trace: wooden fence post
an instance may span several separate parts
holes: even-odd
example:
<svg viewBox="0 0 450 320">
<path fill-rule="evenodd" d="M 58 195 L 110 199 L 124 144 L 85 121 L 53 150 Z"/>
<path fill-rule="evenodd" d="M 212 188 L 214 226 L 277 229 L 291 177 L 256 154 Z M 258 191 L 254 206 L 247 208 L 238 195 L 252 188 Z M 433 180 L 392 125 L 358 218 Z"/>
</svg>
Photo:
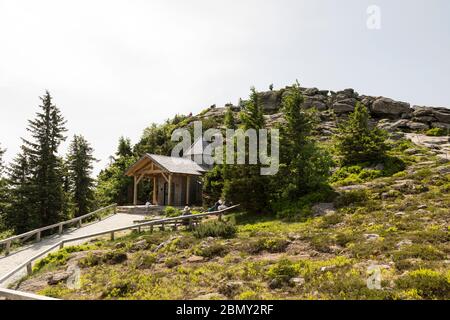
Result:
<svg viewBox="0 0 450 320">
<path fill-rule="evenodd" d="M 58 234 L 61 235 L 63 231 L 63 225 L 62 223 L 59 225 Z"/>
<path fill-rule="evenodd" d="M 30 275 L 32 274 L 32 264 L 33 263 L 29 262 L 26 267 L 27 269 L 27 274 Z"/>
<path fill-rule="evenodd" d="M 41 231 L 38 231 L 36 234 L 36 241 L 39 242 L 41 241 Z"/>
<path fill-rule="evenodd" d="M 115 239 L 114 232 L 111 232 L 111 241 L 115 241 L 113 240 Z"/>
<path fill-rule="evenodd" d="M 5 254 L 6 256 L 9 255 L 10 251 L 11 243 L 11 241 L 8 241 L 6 244 Z"/>
</svg>

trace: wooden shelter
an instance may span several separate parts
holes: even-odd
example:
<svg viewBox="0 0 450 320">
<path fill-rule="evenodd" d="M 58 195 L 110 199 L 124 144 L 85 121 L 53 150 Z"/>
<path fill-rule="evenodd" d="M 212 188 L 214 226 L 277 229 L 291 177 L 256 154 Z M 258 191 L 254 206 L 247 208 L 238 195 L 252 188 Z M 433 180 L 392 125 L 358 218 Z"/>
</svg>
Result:
<svg viewBox="0 0 450 320">
<path fill-rule="evenodd" d="M 201 177 L 207 170 L 192 160 L 191 157 L 171 157 L 152 154 L 145 154 L 125 172 L 126 176 L 134 177 L 133 205 L 138 205 L 138 186 L 142 179 L 150 180 L 153 186 L 153 190 L 149 198 L 153 205 L 163 205 L 180 206 L 201 203 Z"/>
</svg>

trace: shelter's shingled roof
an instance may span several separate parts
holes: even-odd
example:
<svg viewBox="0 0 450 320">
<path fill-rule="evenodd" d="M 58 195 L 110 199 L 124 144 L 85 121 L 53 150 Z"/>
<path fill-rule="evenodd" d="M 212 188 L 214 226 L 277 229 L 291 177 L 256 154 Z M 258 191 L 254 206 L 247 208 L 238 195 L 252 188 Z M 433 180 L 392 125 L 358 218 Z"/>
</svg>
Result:
<svg viewBox="0 0 450 320">
<path fill-rule="evenodd" d="M 201 175 L 205 171 L 200 165 L 188 158 L 174 157 L 165 156 L 152 154 L 147 154 L 151 159 L 171 173 L 177 173 L 197 175 Z"/>
<path fill-rule="evenodd" d="M 206 170 L 200 166 L 200 165 L 188 158 L 174 157 L 165 156 L 147 153 L 142 157 L 135 163 L 126 171 L 126 175 L 131 176 L 137 170 L 138 170 L 152 162 L 163 170 L 172 173 L 179 174 L 198 175 L 202 175 Z"/>
</svg>

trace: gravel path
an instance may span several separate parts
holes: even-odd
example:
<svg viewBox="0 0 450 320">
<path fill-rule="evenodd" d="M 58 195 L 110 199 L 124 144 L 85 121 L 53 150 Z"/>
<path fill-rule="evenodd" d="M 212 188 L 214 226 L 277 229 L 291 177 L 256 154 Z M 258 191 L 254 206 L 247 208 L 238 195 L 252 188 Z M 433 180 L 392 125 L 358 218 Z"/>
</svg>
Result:
<svg viewBox="0 0 450 320">
<path fill-rule="evenodd" d="M 132 225 L 134 220 L 144 219 L 144 215 L 118 213 L 100 221 L 89 224 L 81 228 L 68 230 L 60 236 L 56 234 L 42 239 L 42 242 L 35 243 L 19 248 L 15 251 L 11 252 L 8 256 L 0 256 L 0 276 L 4 275 L 28 259 L 58 242 L 62 240 L 98 232 L 130 225 Z M 5 287 L 9 284 L 19 279 L 26 274 L 25 267 L 23 271 L 18 272 L 4 282 L 0 284 L 0 287 Z M 90 239 L 86 239 L 71 243 L 68 245 L 73 245 L 89 241 Z"/>
</svg>

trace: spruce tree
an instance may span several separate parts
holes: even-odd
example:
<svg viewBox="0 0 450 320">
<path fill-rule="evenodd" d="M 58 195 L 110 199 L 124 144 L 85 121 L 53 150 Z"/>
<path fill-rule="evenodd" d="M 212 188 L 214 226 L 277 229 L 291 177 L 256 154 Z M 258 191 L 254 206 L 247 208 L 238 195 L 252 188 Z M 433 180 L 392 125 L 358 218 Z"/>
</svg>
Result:
<svg viewBox="0 0 450 320">
<path fill-rule="evenodd" d="M 131 177 L 127 177 L 124 173 L 137 159 L 133 154 L 131 144 L 129 139 L 122 137 L 119 140 L 118 147 L 112 162 L 109 166 L 100 172 L 98 176 L 95 195 L 96 203 L 102 206 L 105 206 L 114 203 L 121 205 L 128 204 L 132 200 L 133 180 Z"/>
<path fill-rule="evenodd" d="M 267 176 L 262 176 L 260 172 L 261 166 L 259 162 L 256 164 L 249 164 L 249 145 L 246 141 L 245 155 L 246 159 L 246 164 L 227 165 L 223 190 L 223 195 L 226 200 L 235 203 L 240 203 L 246 211 L 256 213 L 262 213 L 270 211 L 269 205 L 269 196 L 268 191 L 269 181 Z M 250 98 L 244 105 L 240 115 L 243 130 L 255 129 L 258 134 L 258 129 L 263 129 L 265 125 L 263 114 L 257 91 L 252 87 Z M 257 135 L 257 151 L 259 148 L 259 136 Z"/>
<path fill-rule="evenodd" d="M 16 234 L 25 232 L 40 226 L 40 219 L 36 213 L 38 209 L 37 204 L 38 188 L 33 182 L 32 172 L 30 166 L 30 157 L 26 150 L 22 145 L 21 151 L 14 159 L 8 168 L 8 193 L 10 206 L 8 208 L 6 214 L 6 223 L 9 228 L 13 229 Z"/>
<path fill-rule="evenodd" d="M 27 129 L 31 135 L 31 140 L 24 139 L 24 150 L 28 157 L 28 165 L 31 172 L 31 185 L 36 188 L 36 194 L 34 198 L 26 201 L 34 201 L 37 209 L 34 213 L 38 216 L 32 221 L 37 221 L 40 226 L 52 224 L 65 219 L 67 214 L 63 211 L 64 207 L 63 178 L 62 169 L 62 160 L 58 155 L 58 148 L 65 139 L 64 132 L 66 131 L 65 124 L 66 122 L 61 114 L 60 110 L 52 102 L 52 97 L 47 90 L 45 95 L 39 99 L 43 102 L 39 107 L 40 111 L 36 113 L 35 119 L 28 121 L 29 125 Z"/>
<path fill-rule="evenodd" d="M 4 176 L 4 171 L 5 169 L 3 161 L 3 157 L 5 150 L 1 148 L 1 145 L 0 147 L 0 232 L 1 232 L 6 229 L 6 223 L 5 219 L 6 219 L 7 197 L 7 184 L 6 180 Z"/>
<path fill-rule="evenodd" d="M 355 107 L 354 112 L 350 114 L 348 120 L 338 124 L 338 132 L 335 138 L 335 143 L 336 149 L 341 158 L 343 165 L 358 164 L 358 163 L 383 161 L 386 157 L 386 153 L 389 148 L 386 142 L 387 136 L 386 132 L 376 127 L 372 128 L 369 125 L 369 120 L 370 116 L 366 106 L 358 102 Z"/>
<path fill-rule="evenodd" d="M 93 156 L 93 149 L 84 137 L 80 135 L 75 135 L 69 147 L 69 151 L 67 159 L 67 164 L 69 180 L 69 191 L 71 200 L 74 206 L 74 216 L 80 216 L 86 214 L 92 209 L 94 197 L 93 189 L 94 181 L 91 176 L 93 168 L 93 162 L 97 160 Z"/>
<path fill-rule="evenodd" d="M 297 81 L 282 99 L 282 109 L 285 121 L 280 127 L 280 171 L 276 178 L 278 185 L 277 190 L 282 192 L 281 198 L 287 199 L 292 201 L 310 192 L 315 191 L 321 186 L 325 184 L 332 163 L 330 155 L 318 146 L 313 134 L 318 121 L 314 108 L 310 110 L 305 110 L 302 106 L 304 100 Z"/>
</svg>

